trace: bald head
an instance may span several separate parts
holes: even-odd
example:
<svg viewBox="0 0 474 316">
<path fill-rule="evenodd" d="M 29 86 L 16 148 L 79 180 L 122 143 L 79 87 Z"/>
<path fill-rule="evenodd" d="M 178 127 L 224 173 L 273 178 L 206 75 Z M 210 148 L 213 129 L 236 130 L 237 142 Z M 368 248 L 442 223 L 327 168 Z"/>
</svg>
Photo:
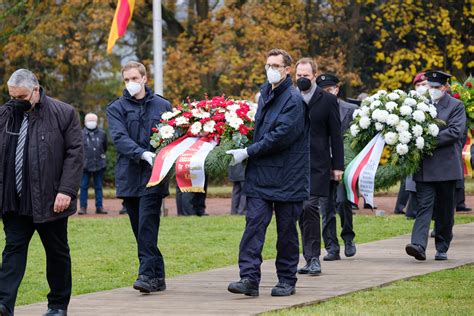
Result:
<svg viewBox="0 0 474 316">
<path fill-rule="evenodd" d="M 98 117 L 96 114 L 92 113 L 87 113 L 84 119 L 84 124 L 88 129 L 92 130 L 96 128 L 97 127 Z"/>
</svg>

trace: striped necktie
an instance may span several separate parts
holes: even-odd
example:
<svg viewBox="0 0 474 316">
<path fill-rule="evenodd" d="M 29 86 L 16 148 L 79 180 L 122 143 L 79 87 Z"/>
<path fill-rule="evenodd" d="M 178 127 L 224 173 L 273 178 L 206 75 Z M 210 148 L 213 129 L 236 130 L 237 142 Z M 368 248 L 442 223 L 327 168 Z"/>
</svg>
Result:
<svg viewBox="0 0 474 316">
<path fill-rule="evenodd" d="M 15 165 L 16 187 L 19 196 L 21 196 L 22 187 L 23 173 L 23 166 L 24 150 L 26 139 L 28 128 L 28 113 L 25 113 L 20 129 L 19 136 L 16 148 Z"/>
</svg>

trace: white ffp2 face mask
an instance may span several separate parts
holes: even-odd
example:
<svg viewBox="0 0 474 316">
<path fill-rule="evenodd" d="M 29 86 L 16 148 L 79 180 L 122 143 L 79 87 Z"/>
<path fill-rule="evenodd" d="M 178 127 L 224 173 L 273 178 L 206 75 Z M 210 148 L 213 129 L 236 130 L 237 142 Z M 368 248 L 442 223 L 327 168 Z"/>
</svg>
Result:
<svg viewBox="0 0 474 316">
<path fill-rule="evenodd" d="M 425 95 L 428 89 L 428 87 L 424 86 L 419 86 L 415 88 L 416 92 L 420 95 Z"/>
<path fill-rule="evenodd" d="M 87 128 L 91 130 L 94 130 L 97 126 L 97 122 L 93 121 L 89 121 L 85 122 L 86 129 Z"/>
<path fill-rule="evenodd" d="M 270 67 L 267 71 L 267 78 L 270 84 L 275 84 L 281 81 L 281 75 L 279 71 L 271 68 Z"/>
<path fill-rule="evenodd" d="M 131 81 L 126 84 L 126 88 L 128 92 L 129 92 L 131 96 L 134 96 L 140 92 L 142 87 L 140 83 L 135 82 Z"/>
<path fill-rule="evenodd" d="M 428 90 L 431 100 L 435 102 L 442 98 L 444 96 L 445 92 L 438 89 L 432 88 L 431 88 Z"/>
</svg>

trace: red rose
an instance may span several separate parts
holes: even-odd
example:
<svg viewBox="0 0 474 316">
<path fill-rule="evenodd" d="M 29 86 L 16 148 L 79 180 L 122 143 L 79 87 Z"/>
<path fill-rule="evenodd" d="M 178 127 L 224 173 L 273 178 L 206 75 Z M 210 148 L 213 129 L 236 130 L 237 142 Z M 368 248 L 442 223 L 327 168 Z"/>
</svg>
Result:
<svg viewBox="0 0 474 316">
<path fill-rule="evenodd" d="M 466 82 L 466 84 L 465 85 L 470 88 L 472 87 L 472 83 L 470 82 Z"/>
<path fill-rule="evenodd" d="M 192 113 L 190 112 L 184 112 L 182 115 L 187 118 L 191 118 L 192 117 Z"/>
<path fill-rule="evenodd" d="M 203 118 L 202 120 L 201 118 L 199 122 L 204 125 L 204 124 L 212 119 L 209 118 Z"/>
<path fill-rule="evenodd" d="M 461 98 L 461 95 L 459 93 L 455 93 L 453 96 L 454 98 L 459 99 Z"/>
<path fill-rule="evenodd" d="M 155 127 L 154 127 L 150 130 L 154 133 L 158 132 L 158 129 Z"/>
<path fill-rule="evenodd" d="M 212 120 L 216 121 L 220 121 L 225 119 L 225 115 L 222 113 L 216 113 L 216 114 L 212 116 Z"/>
<path fill-rule="evenodd" d="M 176 124 L 175 122 L 177 121 L 174 119 L 173 119 L 168 121 L 168 125 L 173 126 L 177 125 Z"/>
<path fill-rule="evenodd" d="M 249 131 L 249 128 L 246 126 L 242 124 L 242 125 L 239 126 L 239 132 L 243 135 L 247 135 Z"/>
</svg>

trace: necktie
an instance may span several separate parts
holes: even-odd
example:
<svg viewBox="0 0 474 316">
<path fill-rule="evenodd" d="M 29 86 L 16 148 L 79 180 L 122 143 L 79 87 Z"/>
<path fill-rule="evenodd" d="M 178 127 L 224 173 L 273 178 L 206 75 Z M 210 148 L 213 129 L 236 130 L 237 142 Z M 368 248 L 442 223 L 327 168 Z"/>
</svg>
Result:
<svg viewBox="0 0 474 316">
<path fill-rule="evenodd" d="M 28 127 L 28 113 L 25 113 L 20 129 L 19 136 L 16 148 L 15 163 L 16 188 L 19 196 L 21 196 L 23 171 L 23 156 L 26 139 Z"/>
</svg>

